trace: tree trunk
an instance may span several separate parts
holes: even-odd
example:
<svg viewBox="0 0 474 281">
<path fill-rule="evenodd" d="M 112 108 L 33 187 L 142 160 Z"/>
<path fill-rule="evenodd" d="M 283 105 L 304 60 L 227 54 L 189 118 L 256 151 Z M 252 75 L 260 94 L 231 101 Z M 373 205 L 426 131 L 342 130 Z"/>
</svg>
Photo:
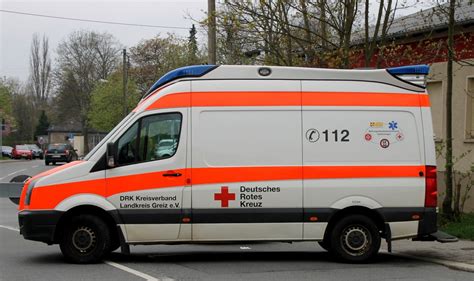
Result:
<svg viewBox="0 0 474 281">
<path fill-rule="evenodd" d="M 452 141 L 452 106 L 453 84 L 453 78 L 454 42 L 453 37 L 455 20 L 454 22 L 455 0 L 450 0 L 449 11 L 448 34 L 448 51 L 447 74 L 447 85 L 446 108 L 446 181 L 446 193 L 442 207 L 443 212 L 448 219 L 453 219 L 453 211 L 452 207 L 453 193 L 453 164 Z"/>
</svg>

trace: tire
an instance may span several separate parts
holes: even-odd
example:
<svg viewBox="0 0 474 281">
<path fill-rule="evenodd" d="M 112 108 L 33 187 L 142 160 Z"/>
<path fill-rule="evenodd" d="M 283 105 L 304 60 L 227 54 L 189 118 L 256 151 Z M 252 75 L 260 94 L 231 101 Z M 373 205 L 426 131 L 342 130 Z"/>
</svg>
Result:
<svg viewBox="0 0 474 281">
<path fill-rule="evenodd" d="M 375 257 L 379 250 L 381 242 L 380 232 L 374 222 L 369 218 L 363 215 L 350 215 L 340 220 L 333 228 L 330 235 L 330 251 L 336 258 L 345 262 L 356 263 L 363 263 L 368 262 Z"/>
<path fill-rule="evenodd" d="M 48 166 L 50 163 L 47 161 L 45 161 L 45 165 Z"/>
<path fill-rule="evenodd" d="M 109 253 L 113 252 L 119 248 L 121 247 L 119 239 L 112 239 L 111 242 L 110 247 L 107 252 Z"/>
<path fill-rule="evenodd" d="M 9 181 L 12 183 L 22 183 L 24 182 L 32 176 L 26 175 L 18 175 L 14 177 Z"/>
<path fill-rule="evenodd" d="M 78 215 L 80 216 L 73 217 L 63 230 L 61 239 L 59 244 L 62 253 L 67 261 L 72 263 L 83 264 L 95 263 L 100 262 L 103 257 L 111 247 L 110 231 L 106 223 L 101 219 L 92 215 Z"/>
</svg>

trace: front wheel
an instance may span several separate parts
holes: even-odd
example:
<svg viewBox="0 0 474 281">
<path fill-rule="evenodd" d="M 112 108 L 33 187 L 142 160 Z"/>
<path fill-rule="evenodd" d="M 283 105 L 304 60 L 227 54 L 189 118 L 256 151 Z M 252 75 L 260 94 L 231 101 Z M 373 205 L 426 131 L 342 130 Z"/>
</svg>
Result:
<svg viewBox="0 0 474 281">
<path fill-rule="evenodd" d="M 347 262 L 361 263 L 370 261 L 378 253 L 381 242 L 380 232 L 374 222 L 368 217 L 361 215 L 350 215 L 338 221 L 332 230 L 330 243 L 331 251 L 337 258 Z"/>
<path fill-rule="evenodd" d="M 111 247 L 110 231 L 106 223 L 101 219 L 92 215 L 78 215 L 80 216 L 73 217 L 63 230 L 63 234 L 60 243 L 60 248 L 65 258 L 70 262 L 82 264 L 95 263 L 100 262 L 102 258 L 108 251 Z"/>
</svg>

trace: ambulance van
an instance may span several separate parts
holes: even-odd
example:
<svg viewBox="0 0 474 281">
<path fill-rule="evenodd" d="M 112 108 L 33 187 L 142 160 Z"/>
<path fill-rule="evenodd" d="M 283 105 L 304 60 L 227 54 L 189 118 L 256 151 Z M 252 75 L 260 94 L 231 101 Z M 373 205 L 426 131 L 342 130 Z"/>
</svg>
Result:
<svg viewBox="0 0 474 281">
<path fill-rule="evenodd" d="M 424 84 L 430 67 L 423 65 L 374 70 L 348 70 L 255 66 L 200 65 L 181 68 L 167 73 L 155 83 L 130 114 L 126 117 L 82 160 L 63 165 L 35 176 L 25 182 L 19 204 L 19 226 L 25 239 L 60 245 L 60 249 L 67 260 L 77 263 L 99 262 L 106 254 L 119 248 L 127 254 L 130 245 L 156 244 L 246 242 L 277 241 L 282 242 L 315 241 L 339 259 L 351 262 L 367 262 L 377 254 L 383 237 L 388 244 L 397 239 L 435 240 L 437 211 L 436 159 L 429 99 Z"/>
</svg>

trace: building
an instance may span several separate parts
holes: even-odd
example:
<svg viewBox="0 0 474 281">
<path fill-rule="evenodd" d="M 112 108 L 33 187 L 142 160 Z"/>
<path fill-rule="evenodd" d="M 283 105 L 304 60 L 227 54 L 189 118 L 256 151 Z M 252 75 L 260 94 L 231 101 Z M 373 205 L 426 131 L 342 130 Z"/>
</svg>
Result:
<svg viewBox="0 0 474 281">
<path fill-rule="evenodd" d="M 82 133 L 82 127 L 79 123 L 70 121 L 72 122 L 66 122 L 62 124 L 52 124 L 48 129 L 47 143 L 61 143 L 70 142 L 74 148 L 78 150 L 78 155 L 83 157 L 84 153 L 84 137 Z M 91 128 L 88 133 L 89 147 L 91 149 L 99 143 L 105 136 L 108 132 L 100 132 Z"/>
</svg>

